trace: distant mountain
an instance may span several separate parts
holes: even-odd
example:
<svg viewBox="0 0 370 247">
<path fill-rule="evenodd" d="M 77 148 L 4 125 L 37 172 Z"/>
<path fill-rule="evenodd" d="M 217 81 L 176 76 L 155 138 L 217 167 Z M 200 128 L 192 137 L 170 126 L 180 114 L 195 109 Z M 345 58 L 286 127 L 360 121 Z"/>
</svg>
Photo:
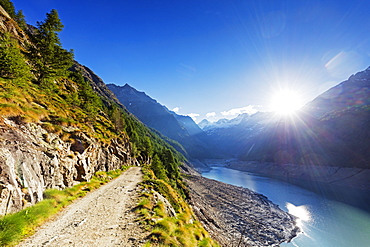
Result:
<svg viewBox="0 0 370 247">
<path fill-rule="evenodd" d="M 347 80 L 332 88 L 320 95 L 305 106 L 295 119 L 286 118 L 269 124 L 257 135 L 249 140 L 243 151 L 240 154 L 240 158 L 244 160 L 264 161 L 287 164 L 288 163 L 310 165 L 324 165 L 333 166 L 370 168 L 370 100 L 370 67 L 366 70 L 358 73 L 352 76 Z"/>
<path fill-rule="evenodd" d="M 249 161 L 259 161 L 286 164 L 322 165 L 341 166 L 370 167 L 370 118 L 370 68 L 349 77 L 349 79 L 328 90 L 304 106 L 295 118 L 283 117 L 273 113 L 259 112 L 253 115 L 243 114 L 232 120 L 222 119 L 214 123 L 204 120 L 198 124 L 208 136 L 212 143 L 232 156 Z"/>
<path fill-rule="evenodd" d="M 230 120 L 222 119 L 214 123 L 211 123 L 206 120 L 204 120 L 198 124 L 202 126 L 203 130 L 207 135 L 209 139 L 215 145 L 220 149 L 227 153 L 229 157 L 235 157 L 244 151 L 244 147 L 248 144 L 248 140 L 259 133 L 264 129 L 267 124 L 273 121 L 271 113 L 259 112 L 252 115 L 245 114 L 241 114 L 237 117 Z"/>
<path fill-rule="evenodd" d="M 216 122 L 211 122 L 206 119 L 203 119 L 198 125 L 201 129 L 206 130 L 217 128 L 226 128 L 239 124 L 245 116 L 249 115 L 245 113 L 239 115 L 235 118 L 231 119 L 220 119 Z"/>
<path fill-rule="evenodd" d="M 191 158 L 198 159 L 214 157 L 214 147 L 207 140 L 207 136 L 191 118 L 187 116 L 181 116 L 171 111 L 144 93 L 139 91 L 127 84 L 123 86 L 119 86 L 112 84 L 107 84 L 108 88 L 113 92 L 121 103 L 133 114 L 141 121 L 148 126 L 158 131 L 162 134 L 180 143 L 184 147 L 187 152 L 187 155 Z"/>
<path fill-rule="evenodd" d="M 365 70 L 357 73 L 349 77 L 349 79 L 333 87 L 327 91 L 317 97 L 312 101 L 305 105 L 304 109 L 302 110 L 316 117 L 321 117 L 332 112 L 337 111 L 348 109 L 354 107 L 359 107 L 363 106 L 370 105 L 370 96 L 369 98 L 370 90 L 370 67 Z"/>
</svg>

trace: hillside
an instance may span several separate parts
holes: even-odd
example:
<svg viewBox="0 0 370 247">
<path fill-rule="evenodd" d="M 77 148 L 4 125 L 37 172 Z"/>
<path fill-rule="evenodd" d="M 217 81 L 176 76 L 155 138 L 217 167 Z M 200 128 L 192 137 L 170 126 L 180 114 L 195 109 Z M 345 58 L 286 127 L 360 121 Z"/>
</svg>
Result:
<svg viewBox="0 0 370 247">
<path fill-rule="evenodd" d="M 144 125 L 126 109 L 93 71 L 73 60 L 73 52 L 64 49 L 58 36 L 63 27 L 56 10 L 48 12 L 44 21 L 38 23 L 37 27 L 20 25 L 24 20 L 13 19 L 16 14 L 11 1 L 5 1 L 10 15 L 0 6 L 0 89 L 0 215 L 6 215 L 0 218 L 0 244 L 4 246 L 19 241 L 25 234 L 29 234 L 46 219 L 38 209 L 50 202 L 48 209 L 54 212 L 69 204 L 76 196 L 76 189 L 85 187 L 78 197 L 90 190 L 89 183 L 97 183 L 97 176 L 104 176 L 105 172 L 118 170 L 126 166 L 142 166 L 145 173 L 144 184 L 151 192 L 144 195 L 153 207 L 159 202 L 154 200 L 153 190 L 171 199 L 172 205 L 178 214 L 186 212 L 187 217 L 192 217 L 191 210 L 185 201 L 186 191 L 179 169 L 184 157 L 165 141 Z M 199 223 L 195 221 L 192 228 L 204 232 L 197 241 L 207 241 L 211 247 L 216 245 L 209 239 Z M 194 239 L 193 232 L 189 232 L 183 236 Z M 158 243 L 165 240 L 156 238 L 151 240 Z M 161 212 L 161 216 L 172 217 L 165 212 Z M 61 194 L 54 199 L 53 194 Z"/>
<path fill-rule="evenodd" d="M 272 162 L 283 164 L 317 165 L 347 167 L 370 168 L 368 161 L 370 157 L 370 145 L 368 141 L 370 137 L 370 67 L 366 70 L 358 73 L 352 76 L 347 80 L 330 89 L 310 102 L 293 118 L 282 118 L 277 122 L 267 125 L 261 133 L 255 137 L 250 139 L 240 157 L 244 160 Z"/>
<path fill-rule="evenodd" d="M 369 168 L 370 148 L 368 141 L 370 137 L 370 67 L 365 70 L 352 75 L 349 79 L 339 84 L 320 95 L 306 105 L 292 117 L 285 117 L 277 114 L 266 112 L 261 112 L 251 115 L 243 114 L 232 120 L 221 120 L 215 123 L 204 121 L 199 124 L 214 145 L 228 153 L 229 157 L 234 157 L 244 161 L 271 162 L 279 164 L 293 164 L 327 166 Z"/>
<path fill-rule="evenodd" d="M 6 64 L 2 64 L 1 91 L 1 123 L 2 129 L 1 136 L 2 186 L 1 195 L 4 200 L 1 201 L 2 214 L 19 210 L 28 203 L 33 204 L 43 199 L 42 192 L 48 188 L 63 188 L 71 186 L 76 182 L 89 180 L 94 173 L 101 170 L 106 171 L 119 168 L 124 165 L 147 161 L 149 153 L 155 151 L 160 154 L 162 149 L 174 149 L 146 128 L 122 107 L 103 83 L 96 80 L 96 76 L 89 70 L 73 61 L 72 54 L 61 47 L 55 32 L 48 34 L 54 37 L 55 41 L 50 45 L 60 52 L 57 56 L 65 56 L 65 65 L 51 59 L 43 62 L 51 64 L 46 69 L 38 66 L 39 60 L 33 60 L 28 55 L 36 46 L 31 43 L 31 32 L 24 31 L 1 9 L 3 20 L 1 24 L 3 50 L 1 54 L 14 58 Z M 74 63 L 73 72 L 67 71 Z M 57 16 L 56 12 L 52 11 L 49 15 Z M 49 20 L 47 16 L 45 23 Z"/>
<path fill-rule="evenodd" d="M 109 225 L 109 232 L 117 227 L 108 224 L 118 221 L 130 225 L 137 220 L 147 231 L 139 241 L 147 246 L 218 246 L 198 220 L 189 204 L 190 200 L 197 192 L 186 186 L 182 172 L 192 170 L 185 163 L 186 159 L 171 144 L 182 151 L 181 147 L 154 129 L 150 129 L 124 107 L 101 79 L 90 69 L 74 60 L 73 52 L 63 49 L 58 33 L 64 28 L 55 9 L 46 14 L 45 20 L 37 23 L 37 27 L 26 25 L 20 14 L 15 12 L 14 7 L 10 1 L 4 0 L 0 4 L 8 7 L 9 14 L 0 6 L 0 116 L 0 246 L 12 246 L 32 234 L 46 221 L 59 225 L 58 221 L 51 222 L 56 213 L 69 205 L 70 210 L 65 213 L 76 217 L 66 226 L 77 231 L 75 235 L 77 243 L 81 245 L 81 235 L 87 242 L 96 238 L 94 227 Z M 142 181 L 139 189 L 133 190 L 126 184 L 124 190 L 128 193 L 133 193 L 133 197 L 125 200 L 124 196 L 114 196 L 118 201 L 110 201 L 115 193 L 120 191 L 115 185 L 120 179 L 110 183 L 105 188 L 114 188 L 114 192 L 110 191 L 101 202 L 104 213 L 85 208 L 78 210 L 82 200 L 73 201 L 81 197 L 101 197 L 97 188 L 120 175 L 129 166 L 141 166 L 127 171 L 139 171 L 127 183 Z M 266 214 L 252 224 L 259 224 L 254 236 L 263 228 L 263 220 L 275 217 L 269 209 L 274 208 L 274 213 L 279 211 L 287 226 L 279 239 L 270 239 L 271 244 L 291 239 L 297 232 L 295 219 L 272 204 L 266 205 L 266 200 L 257 200 L 250 205 L 257 208 L 263 207 Z M 189 118 L 170 114 L 177 124 L 187 127 L 188 134 L 196 136 L 200 130 Z M 131 218 L 122 219 L 123 213 L 116 217 L 105 210 L 130 203 Z M 115 240 L 120 245 L 125 245 L 127 239 L 134 243 L 129 227 L 121 230 L 126 231 L 121 238 L 109 236 L 109 241 Z M 63 235 L 51 237 L 41 241 L 43 245 L 52 243 L 60 247 Z M 85 217 L 95 218 L 95 224 L 83 224 L 87 219 L 79 219 L 79 213 L 86 210 L 93 214 Z M 271 232 L 282 231 L 276 225 L 270 225 Z M 239 219 L 233 218 L 231 223 L 237 226 Z M 200 149 L 204 147 L 200 140 L 193 139 L 200 144 Z M 98 206 L 98 200 L 93 200 L 94 207 Z M 258 197 L 254 192 L 249 191 L 252 197 Z M 226 226 L 220 230 L 230 232 Z M 246 226 L 252 226 L 250 222 L 245 221 Z M 229 208 L 222 208 L 221 211 L 227 212 Z M 105 234 L 106 228 L 98 234 Z M 201 206 L 202 202 L 192 201 Z"/>
<path fill-rule="evenodd" d="M 214 145 L 210 143 L 207 137 L 191 118 L 187 116 L 182 116 L 170 111 L 164 106 L 144 93 L 138 91 L 129 85 L 119 86 L 112 84 L 107 84 L 108 88 L 112 91 L 123 105 L 141 121 L 149 127 L 155 129 L 165 136 L 178 142 L 185 148 L 186 153 L 182 153 L 192 159 L 200 159 L 204 158 L 217 157 L 217 152 L 214 152 Z"/>
</svg>

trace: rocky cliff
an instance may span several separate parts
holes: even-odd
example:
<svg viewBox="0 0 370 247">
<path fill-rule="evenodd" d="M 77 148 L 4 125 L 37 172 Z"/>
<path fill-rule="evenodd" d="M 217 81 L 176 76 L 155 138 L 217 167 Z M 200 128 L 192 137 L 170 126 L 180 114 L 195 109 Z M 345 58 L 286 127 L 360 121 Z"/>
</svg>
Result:
<svg viewBox="0 0 370 247">
<path fill-rule="evenodd" d="M 10 33 L 13 37 L 17 39 L 22 46 L 25 46 L 25 44 L 30 43 L 28 38 L 24 31 L 20 28 L 17 24 L 2 7 L 1 5 L 0 7 L 0 33 L 6 32 Z"/>
<path fill-rule="evenodd" d="M 103 143 L 95 139 L 90 137 L 85 133 L 76 128 L 70 127 L 66 127 L 62 130 L 70 137 L 64 141 L 59 135 L 51 132 L 42 127 L 42 125 L 33 123 L 21 124 L 15 122 L 7 119 L 1 118 L 0 123 L 0 215 L 18 211 L 24 207 L 35 203 L 43 199 L 43 191 L 48 188 L 55 188 L 62 189 L 73 185 L 80 182 L 89 180 L 96 171 L 106 171 L 119 168 L 123 165 L 136 163 L 136 161 L 130 157 L 130 148 L 128 140 L 124 137 L 114 139 L 108 143 Z"/>
</svg>

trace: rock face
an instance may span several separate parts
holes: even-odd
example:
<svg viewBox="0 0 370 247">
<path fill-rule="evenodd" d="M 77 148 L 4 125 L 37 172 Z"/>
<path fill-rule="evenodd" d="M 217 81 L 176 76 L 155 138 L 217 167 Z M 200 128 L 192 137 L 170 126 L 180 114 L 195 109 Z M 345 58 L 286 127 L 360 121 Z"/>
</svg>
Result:
<svg viewBox="0 0 370 247">
<path fill-rule="evenodd" d="M 223 246 L 278 246 L 283 242 L 288 242 L 297 235 L 300 230 L 296 225 L 295 217 L 285 212 L 262 195 L 244 188 L 234 186 L 198 176 L 188 176 L 187 183 L 190 190 L 191 200 L 191 204 L 195 213 L 205 228 L 211 235 L 216 240 Z"/>
<path fill-rule="evenodd" d="M 73 128 L 65 128 L 64 131 L 70 134 L 69 139 L 64 141 L 56 134 L 48 132 L 40 125 L 32 123 L 23 125 L 19 125 L 12 121 L 5 119 L 1 119 L 0 126 L 0 215 L 4 215 L 9 213 L 18 211 L 27 206 L 35 203 L 43 199 L 43 192 L 45 189 L 52 188 L 62 189 L 73 185 L 82 181 L 88 181 L 97 170 L 106 171 L 119 168 L 123 165 L 137 163 L 130 157 L 130 148 L 128 140 L 123 137 L 119 139 L 113 139 L 110 143 L 105 144 L 87 136 L 85 133 Z"/>
<path fill-rule="evenodd" d="M 26 34 L 25 34 L 23 30 L 21 30 L 17 24 L 2 7 L 1 5 L 0 7 L 0 33 L 7 32 L 17 39 L 22 46 L 25 46 L 26 43 L 30 43 L 28 38 Z"/>
</svg>

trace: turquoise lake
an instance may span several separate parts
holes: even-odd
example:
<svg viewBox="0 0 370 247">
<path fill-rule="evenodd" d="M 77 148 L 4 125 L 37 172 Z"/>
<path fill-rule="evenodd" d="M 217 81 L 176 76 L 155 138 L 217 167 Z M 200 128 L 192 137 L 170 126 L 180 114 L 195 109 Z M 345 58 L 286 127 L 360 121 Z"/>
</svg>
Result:
<svg viewBox="0 0 370 247">
<path fill-rule="evenodd" d="M 309 247 L 370 247 L 370 214 L 364 211 L 340 202 L 327 199 L 322 196 L 310 191 L 294 185 L 246 172 L 220 167 L 212 167 L 211 171 L 202 173 L 202 176 L 220 181 L 226 183 L 251 189 L 266 196 L 274 203 L 278 205 L 281 209 L 299 217 L 298 223 L 303 232 L 293 239 L 291 243 L 284 243 L 280 246 L 292 247 L 290 246 Z"/>
</svg>

